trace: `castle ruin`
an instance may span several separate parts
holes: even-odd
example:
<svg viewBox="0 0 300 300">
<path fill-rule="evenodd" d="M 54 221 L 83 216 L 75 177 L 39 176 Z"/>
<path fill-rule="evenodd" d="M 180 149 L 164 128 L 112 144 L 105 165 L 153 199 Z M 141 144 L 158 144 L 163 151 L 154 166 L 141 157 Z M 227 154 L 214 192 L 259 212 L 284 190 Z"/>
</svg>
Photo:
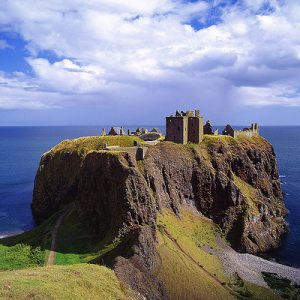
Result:
<svg viewBox="0 0 300 300">
<path fill-rule="evenodd" d="M 169 141 L 177 143 L 184 144 L 189 143 L 187 142 L 198 144 L 203 140 L 203 117 L 200 116 L 200 111 L 195 109 L 195 112 L 191 111 L 182 112 L 176 111 L 175 117 L 172 115 L 166 118 L 166 141 Z"/>
<path fill-rule="evenodd" d="M 203 134 L 214 135 L 218 135 L 218 129 L 214 130 L 210 122 L 208 120 L 204 126 L 202 115 L 201 117 L 199 109 L 194 111 L 180 111 L 182 112 L 176 111 L 175 117 L 172 115 L 166 118 L 166 135 L 165 140 L 170 141 L 176 143 L 185 144 L 190 143 L 199 144 L 203 139 Z M 227 125 L 223 130 L 222 135 L 227 135 L 236 138 L 240 136 L 246 136 L 251 137 L 259 135 L 259 128 L 257 123 L 252 123 L 250 127 L 242 130 L 234 130 L 231 125 Z"/>
<path fill-rule="evenodd" d="M 242 130 L 235 130 L 229 125 L 227 125 L 224 129 L 222 133 L 224 135 L 228 135 L 234 137 L 232 138 L 236 138 L 239 136 L 246 136 L 251 137 L 260 135 L 259 134 L 259 127 L 257 123 L 252 123 L 250 127 L 249 128 L 245 128 Z"/>
</svg>

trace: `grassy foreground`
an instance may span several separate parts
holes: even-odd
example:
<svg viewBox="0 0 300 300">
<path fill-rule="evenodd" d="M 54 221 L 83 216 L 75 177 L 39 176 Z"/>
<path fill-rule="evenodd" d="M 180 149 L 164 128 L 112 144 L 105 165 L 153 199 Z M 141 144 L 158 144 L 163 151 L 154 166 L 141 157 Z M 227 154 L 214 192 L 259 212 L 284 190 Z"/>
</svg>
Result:
<svg viewBox="0 0 300 300">
<path fill-rule="evenodd" d="M 27 232 L 14 236 L 5 238 L 0 240 L 0 270 L 9 270 L 31 268 L 33 267 L 44 266 L 48 255 L 51 243 L 51 235 L 53 227 L 56 221 L 60 214 L 60 211 L 52 216 L 41 225 Z"/>
<path fill-rule="evenodd" d="M 3 299 L 130 299 L 129 292 L 117 279 L 113 271 L 103 266 L 81 264 L 70 266 L 56 266 L 37 268 L 26 270 L 10 271 L 0 272 L 0 298 Z"/>
</svg>

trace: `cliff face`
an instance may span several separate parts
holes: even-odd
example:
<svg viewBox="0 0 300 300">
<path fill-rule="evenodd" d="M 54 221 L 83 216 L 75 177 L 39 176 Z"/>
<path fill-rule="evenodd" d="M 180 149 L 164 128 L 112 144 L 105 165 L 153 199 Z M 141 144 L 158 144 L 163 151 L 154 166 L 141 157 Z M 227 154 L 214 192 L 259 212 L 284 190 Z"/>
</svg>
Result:
<svg viewBox="0 0 300 300">
<path fill-rule="evenodd" d="M 159 208 L 168 207 L 177 212 L 181 205 L 190 205 L 220 225 L 224 230 L 233 247 L 239 250 L 254 253 L 267 250 L 278 246 L 280 242 L 280 236 L 287 230 L 283 216 L 287 213 L 284 207 L 275 156 L 272 146 L 262 138 L 243 138 L 236 140 L 229 138 L 207 138 L 203 145 L 194 147 L 190 149 L 169 144 L 164 144 L 152 149 L 145 163 L 145 177 L 154 195 Z"/>
<path fill-rule="evenodd" d="M 137 163 L 135 158 L 126 153 L 93 151 L 83 154 L 68 147 L 50 151 L 43 156 L 36 176 L 32 206 L 33 212 L 37 220 L 41 221 L 57 210 L 65 203 L 77 201 L 79 214 L 92 231 L 103 235 L 108 232 L 114 235 L 121 231 L 125 232 L 135 227 L 146 226 L 150 238 L 155 240 L 156 220 L 157 212 L 168 207 L 178 214 L 181 206 L 191 206 L 220 225 L 233 247 L 239 250 L 254 253 L 267 250 L 279 246 L 280 236 L 288 229 L 284 220 L 286 212 L 283 202 L 276 160 L 272 146 L 262 138 L 240 138 L 236 140 L 229 137 L 214 137 L 210 136 L 200 145 L 183 146 L 165 142 L 149 148 L 145 160 Z M 148 260 L 149 267 L 154 263 Z"/>
</svg>

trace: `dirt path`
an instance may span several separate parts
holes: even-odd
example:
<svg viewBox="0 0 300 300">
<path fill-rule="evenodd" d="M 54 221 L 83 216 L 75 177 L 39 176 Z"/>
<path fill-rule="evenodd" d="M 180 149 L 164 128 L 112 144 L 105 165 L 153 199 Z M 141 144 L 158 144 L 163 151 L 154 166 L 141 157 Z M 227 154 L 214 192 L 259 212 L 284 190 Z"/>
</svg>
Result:
<svg viewBox="0 0 300 300">
<path fill-rule="evenodd" d="M 65 210 L 60 216 L 57 221 L 53 229 L 51 237 L 51 248 L 46 265 L 49 266 L 54 265 L 56 253 L 57 241 L 57 236 L 61 225 L 65 217 L 68 212 L 68 210 Z"/>
</svg>

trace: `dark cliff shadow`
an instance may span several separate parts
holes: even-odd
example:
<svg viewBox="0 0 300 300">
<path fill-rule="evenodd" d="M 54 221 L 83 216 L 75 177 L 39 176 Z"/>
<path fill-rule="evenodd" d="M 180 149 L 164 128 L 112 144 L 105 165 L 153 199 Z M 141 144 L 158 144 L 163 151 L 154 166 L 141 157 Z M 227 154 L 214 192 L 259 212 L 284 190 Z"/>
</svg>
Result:
<svg viewBox="0 0 300 300">
<path fill-rule="evenodd" d="M 110 265 L 116 254 L 120 252 L 115 249 L 123 248 L 123 244 L 121 240 L 109 235 L 103 236 L 92 234 L 90 230 L 84 226 L 82 221 L 79 218 L 75 210 L 70 207 L 70 212 L 64 218 L 58 231 L 56 243 L 56 264 L 92 263 L 97 264 L 108 264 Z M 0 239 L 0 270 L 19 269 L 45 265 L 51 247 L 53 229 L 63 210 L 60 210 L 38 226 L 31 230 L 18 235 Z M 109 251 L 114 254 L 108 255 Z"/>
</svg>

